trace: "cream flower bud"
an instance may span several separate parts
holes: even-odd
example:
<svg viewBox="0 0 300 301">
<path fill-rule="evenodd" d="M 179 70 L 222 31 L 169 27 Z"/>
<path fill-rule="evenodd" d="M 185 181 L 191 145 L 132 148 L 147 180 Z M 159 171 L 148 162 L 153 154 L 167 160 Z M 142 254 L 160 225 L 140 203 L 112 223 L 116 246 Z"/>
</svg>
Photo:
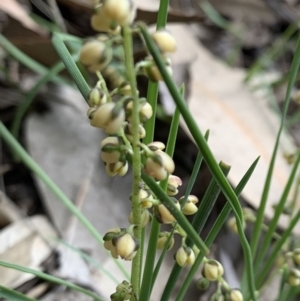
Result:
<svg viewBox="0 0 300 301">
<path fill-rule="evenodd" d="M 115 238 L 112 241 L 112 242 L 116 249 L 117 254 L 123 259 L 126 260 L 130 260 L 134 257 L 139 246 L 136 240 L 131 234 L 127 233 L 123 235 Z"/>
<path fill-rule="evenodd" d="M 173 246 L 175 241 L 174 238 L 173 234 L 170 240 L 169 239 L 169 235 L 171 235 L 167 232 L 163 232 L 159 234 L 159 237 L 157 243 L 157 249 L 162 250 L 160 249 L 164 249 L 166 244 L 168 243 L 166 250 L 170 250 Z"/>
<path fill-rule="evenodd" d="M 113 228 L 109 230 L 108 231 L 104 236 L 103 238 L 104 242 L 104 248 L 110 251 L 112 256 L 116 259 L 118 258 L 118 253 L 117 255 L 116 249 L 112 242 L 112 239 L 115 237 L 119 237 L 117 236 L 121 235 L 122 230 L 119 228 Z"/>
<path fill-rule="evenodd" d="M 230 301 L 243 301 L 244 299 L 242 294 L 240 290 L 236 289 L 232 289 L 234 290 L 231 290 L 229 294 L 230 298 Z"/>
<path fill-rule="evenodd" d="M 96 12 L 91 18 L 90 26 L 96 31 L 101 32 L 108 32 L 112 34 L 116 34 L 120 32 L 120 26 L 113 20 L 106 15 L 103 11 L 102 7 L 99 7 Z"/>
<path fill-rule="evenodd" d="M 141 220 L 140 225 L 142 228 L 146 227 L 149 223 L 151 221 L 152 217 L 149 211 L 147 210 L 143 210 L 142 214 L 141 215 Z M 133 212 L 131 212 L 129 217 L 128 220 L 130 224 L 134 224 L 133 219 Z"/>
<path fill-rule="evenodd" d="M 90 122 L 92 126 L 96 127 L 103 128 L 106 133 L 109 134 L 114 134 L 118 132 L 122 127 L 125 120 L 125 112 L 123 108 L 118 108 L 120 109 L 116 110 L 116 104 L 115 104 L 111 102 L 101 105 L 93 115 L 91 120 Z"/>
<path fill-rule="evenodd" d="M 208 260 L 204 265 L 202 272 L 203 277 L 204 277 L 211 281 L 217 281 L 219 277 L 220 277 L 224 274 L 224 270 L 223 267 L 218 261 L 214 260 Z"/>
<path fill-rule="evenodd" d="M 135 8 L 133 2 L 130 0 L 104 0 L 103 3 L 102 9 L 104 14 L 109 18 L 113 20 L 117 23 L 121 25 L 130 24 L 134 20 L 135 14 Z"/>
<path fill-rule="evenodd" d="M 161 151 L 165 149 L 165 144 L 159 141 L 156 141 L 152 142 L 147 145 L 150 150 L 154 152 L 159 151 L 157 150 L 161 150 Z"/>
<path fill-rule="evenodd" d="M 229 218 L 227 222 L 227 225 L 230 230 L 234 233 L 238 233 L 238 229 L 236 221 L 236 219 L 233 215 L 233 217 Z M 245 230 L 246 226 L 245 220 L 243 220 L 243 221 L 243 227 Z"/>
<path fill-rule="evenodd" d="M 144 189 L 140 189 L 139 192 L 139 198 L 141 206 L 146 209 L 149 209 L 153 207 L 153 203 L 152 200 L 154 200 L 152 194 L 148 191 Z"/>
<path fill-rule="evenodd" d="M 299 270 L 295 268 L 291 268 L 288 276 L 288 283 L 292 286 L 299 286 L 300 284 L 300 272 Z"/>
<path fill-rule="evenodd" d="M 94 118 L 93 117 L 95 113 L 98 109 L 98 107 L 90 107 L 87 112 L 87 115 L 90 120 Z"/>
<path fill-rule="evenodd" d="M 165 224 L 171 224 L 177 220 L 175 218 L 166 207 L 165 205 L 161 204 L 157 206 L 157 212 L 156 217 L 159 222 Z M 176 207 L 180 210 L 180 204 L 175 199 L 174 203 L 175 202 Z"/>
<path fill-rule="evenodd" d="M 122 176 L 126 175 L 126 174 L 128 170 L 128 163 L 126 162 L 117 162 L 115 163 L 107 163 L 105 167 L 106 171 L 109 176 L 113 177 L 117 175 Z"/>
<path fill-rule="evenodd" d="M 195 254 L 191 248 L 184 246 L 183 246 L 179 248 L 175 255 L 175 259 L 179 266 L 183 267 L 187 265 L 192 265 L 195 261 Z"/>
<path fill-rule="evenodd" d="M 131 87 L 129 83 L 125 81 L 126 82 L 124 82 L 120 85 L 118 89 L 118 93 L 122 95 L 132 95 L 132 92 Z"/>
<path fill-rule="evenodd" d="M 107 102 L 107 96 L 105 92 L 103 90 L 96 87 L 90 91 L 90 92 L 88 96 L 88 103 L 90 107 L 99 106 Z"/>
<path fill-rule="evenodd" d="M 154 61 L 153 63 L 145 67 L 144 70 L 145 75 L 149 77 L 150 80 L 154 82 L 163 81 L 163 78 L 158 68 L 155 64 Z M 173 71 L 170 58 L 166 58 L 166 63 L 165 67 L 170 76 L 174 75 L 173 74 Z M 149 58 L 150 62 L 152 61 Z"/>
<path fill-rule="evenodd" d="M 174 175 L 169 175 L 168 180 L 167 193 L 169 196 L 173 196 L 177 194 L 178 194 L 178 187 L 182 185 L 182 180 L 178 177 Z"/>
<path fill-rule="evenodd" d="M 88 66 L 98 64 L 102 62 L 104 60 L 105 56 L 105 51 L 106 47 L 104 43 L 100 41 L 95 39 L 91 39 L 84 43 L 81 49 L 79 57 L 79 61 L 84 65 Z"/>
<path fill-rule="evenodd" d="M 176 42 L 173 36 L 168 31 L 164 29 L 160 29 L 152 34 L 152 37 L 154 41 L 157 45 L 161 52 L 175 52 L 176 48 Z"/>
<path fill-rule="evenodd" d="M 144 101 L 140 103 L 139 112 L 140 122 L 143 123 L 144 123 L 149 120 L 152 116 L 153 112 L 152 107 L 147 101 Z M 131 101 L 127 104 L 126 108 L 127 112 L 127 120 L 132 123 L 132 118 L 133 102 Z"/>
<path fill-rule="evenodd" d="M 166 179 L 168 175 L 169 172 L 170 174 L 174 172 L 175 166 L 174 162 L 170 156 L 162 151 L 158 150 L 157 150 L 154 157 L 149 157 L 146 159 L 145 166 L 145 172 L 150 176 L 159 181 Z"/>
<path fill-rule="evenodd" d="M 198 207 L 193 203 L 189 201 L 188 200 L 182 209 L 183 214 L 186 215 L 192 215 L 196 213 L 198 211 Z"/>
<path fill-rule="evenodd" d="M 299 267 L 300 263 L 300 248 L 298 248 L 294 250 L 293 253 L 292 257 L 295 264 L 296 265 L 298 265 Z"/>
<path fill-rule="evenodd" d="M 101 159 L 106 163 L 116 163 L 119 161 L 120 161 L 121 154 L 118 148 L 120 145 L 120 143 L 118 137 L 107 137 L 101 142 L 100 146 L 102 151 L 101 152 Z"/>
<path fill-rule="evenodd" d="M 132 124 L 130 123 L 128 123 L 125 127 L 124 131 L 126 136 L 128 140 L 132 142 L 133 141 L 133 137 Z M 142 126 L 144 125 L 139 124 L 138 131 L 139 135 L 139 139 L 143 139 L 146 135 L 146 132 L 144 127 Z"/>
</svg>

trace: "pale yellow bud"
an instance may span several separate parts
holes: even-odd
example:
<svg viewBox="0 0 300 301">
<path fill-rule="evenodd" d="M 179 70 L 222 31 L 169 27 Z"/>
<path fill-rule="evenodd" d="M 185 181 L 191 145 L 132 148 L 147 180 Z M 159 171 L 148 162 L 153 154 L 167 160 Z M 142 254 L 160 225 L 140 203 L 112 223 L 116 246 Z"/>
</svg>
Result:
<svg viewBox="0 0 300 301">
<path fill-rule="evenodd" d="M 300 272 L 299 270 L 295 268 L 291 268 L 289 274 L 288 279 L 288 283 L 292 286 L 299 286 L 300 284 Z"/>
<path fill-rule="evenodd" d="M 114 146 L 119 146 L 119 139 L 116 137 L 107 137 L 101 142 L 100 146 L 102 150 L 101 153 L 101 159 L 106 163 L 115 163 L 119 161 L 121 156 L 120 151 L 116 150 L 111 151 L 105 150 L 103 150 L 103 147 L 111 145 Z"/>
<path fill-rule="evenodd" d="M 160 72 L 155 64 L 152 59 L 148 59 L 152 64 L 145 66 L 144 71 L 146 75 L 147 76 L 148 76 L 151 81 L 155 82 L 162 81 L 164 80 Z M 166 66 L 165 64 L 166 69 L 170 76 L 174 75 L 173 74 L 173 72 L 171 60 L 170 58 L 166 58 Z"/>
<path fill-rule="evenodd" d="M 224 271 L 223 267 L 218 261 L 214 260 L 208 260 L 204 265 L 202 272 L 203 277 L 204 277 L 211 281 L 216 281 L 223 275 Z"/>
<path fill-rule="evenodd" d="M 123 108 L 120 108 L 118 112 L 114 112 L 115 106 L 117 106 L 113 103 L 112 102 L 101 105 L 93 115 L 92 118 L 90 122 L 92 126 L 100 128 L 103 128 L 106 133 L 109 134 L 114 134 L 118 132 L 122 127 L 125 120 L 125 112 Z M 114 115 L 117 114 L 116 116 Z"/>
<path fill-rule="evenodd" d="M 295 264 L 296 265 L 300 265 L 300 248 L 298 248 L 294 250 L 293 253 L 292 257 Z"/>
<path fill-rule="evenodd" d="M 176 48 L 176 42 L 174 38 L 168 31 L 164 29 L 160 29 L 152 34 L 152 37 L 154 41 L 157 45 L 161 52 L 175 52 Z"/>
<path fill-rule="evenodd" d="M 106 164 L 105 168 L 108 175 L 112 177 L 117 176 L 115 175 L 123 176 L 127 173 L 128 169 L 128 163 L 126 162 L 117 162 L 115 163 L 110 163 Z"/>
<path fill-rule="evenodd" d="M 132 235 L 128 233 L 127 233 L 122 236 L 113 239 L 113 245 L 115 246 L 117 254 L 123 259 L 126 260 L 131 260 L 134 256 L 139 246 L 138 245 L 136 241 Z"/>
<path fill-rule="evenodd" d="M 157 243 L 157 249 L 162 250 L 160 249 L 164 249 L 167 242 L 168 242 L 168 241 L 170 242 L 169 243 L 166 249 L 166 250 L 170 250 L 173 246 L 175 241 L 173 235 L 170 240 L 171 241 L 169 241 L 169 234 L 164 233 L 160 233 Z"/>
<path fill-rule="evenodd" d="M 119 33 L 120 31 L 120 26 L 113 20 L 106 15 L 101 8 L 99 9 L 98 9 L 97 13 L 92 16 L 91 19 L 91 23 L 90 21 L 91 26 L 95 31 L 102 32 L 108 32 L 114 34 Z"/>
<path fill-rule="evenodd" d="M 152 218 L 150 212 L 147 210 L 143 210 L 142 215 L 141 213 L 141 218 L 140 227 L 144 228 L 145 227 L 148 225 Z M 134 224 L 133 217 L 133 212 L 131 212 L 129 217 L 128 220 L 130 224 Z"/>
<path fill-rule="evenodd" d="M 175 166 L 174 162 L 170 156 L 162 151 L 158 150 L 155 153 L 156 158 L 148 157 L 146 160 L 145 165 L 145 169 L 146 173 L 158 181 L 160 181 L 166 179 L 168 175 L 169 172 L 170 174 L 174 172 Z"/>
<path fill-rule="evenodd" d="M 230 300 L 233 301 L 243 301 L 244 299 L 242 294 L 240 290 L 236 289 L 232 289 L 234 290 L 231 290 L 229 296 L 230 294 Z"/>
<path fill-rule="evenodd" d="M 107 97 L 106 93 L 102 90 L 98 88 L 94 87 L 90 92 L 88 96 L 88 103 L 90 107 L 99 106 L 107 102 Z"/>
<path fill-rule="evenodd" d="M 182 209 L 183 214 L 186 215 L 192 215 L 196 213 L 198 211 L 198 207 L 193 203 L 189 201 L 188 200 Z"/>
<path fill-rule="evenodd" d="M 159 151 L 157 150 L 161 150 L 161 151 L 165 149 L 165 144 L 159 141 L 155 141 L 153 142 L 152 142 L 147 145 L 151 151 L 152 150 L 154 152 Z"/>
<path fill-rule="evenodd" d="M 83 64 L 88 66 L 100 63 L 103 59 L 103 56 L 105 51 L 105 47 L 106 47 L 104 43 L 95 39 L 87 41 L 84 45 L 83 43 L 83 45 L 80 52 L 79 61 Z"/>
<path fill-rule="evenodd" d="M 174 175 L 169 175 L 168 180 L 167 193 L 169 196 L 173 196 L 177 194 L 178 194 L 178 187 L 182 185 L 182 180 L 178 177 Z"/>
<path fill-rule="evenodd" d="M 192 265 L 195 261 L 195 255 L 192 249 L 188 247 L 180 247 L 176 253 L 175 255 L 175 259 L 179 266 L 183 267 L 187 265 Z"/>
<path fill-rule="evenodd" d="M 158 215 L 157 218 L 159 221 L 160 222 L 164 224 L 171 224 L 177 220 L 174 217 L 166 207 L 165 205 L 161 204 L 157 206 Z M 179 211 L 180 209 L 180 205 L 177 201 L 175 204 L 178 209 Z"/>
<path fill-rule="evenodd" d="M 126 136 L 128 140 L 132 142 L 133 140 L 133 135 L 132 124 L 130 123 L 129 122 L 126 126 L 124 131 Z M 144 127 L 142 126 L 144 125 L 139 124 L 138 131 L 139 135 L 139 139 L 143 139 L 146 135 L 146 132 Z"/>
<path fill-rule="evenodd" d="M 135 8 L 132 1 L 130 0 L 104 0 L 102 9 L 104 14 L 109 18 L 113 20 L 117 23 L 121 25 L 130 24 L 134 20 L 135 14 Z"/>
</svg>

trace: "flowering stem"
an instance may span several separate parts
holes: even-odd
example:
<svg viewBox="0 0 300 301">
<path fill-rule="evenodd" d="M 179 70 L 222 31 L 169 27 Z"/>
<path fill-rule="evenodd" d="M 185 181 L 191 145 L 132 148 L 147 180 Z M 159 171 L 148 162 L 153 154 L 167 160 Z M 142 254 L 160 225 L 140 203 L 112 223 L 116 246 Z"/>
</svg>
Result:
<svg viewBox="0 0 300 301">
<path fill-rule="evenodd" d="M 139 143 L 140 145 L 139 136 L 139 103 L 134 65 L 133 59 L 132 40 L 131 28 L 126 24 L 123 29 L 124 37 L 125 62 L 127 74 L 127 78 L 130 84 L 133 98 L 132 128 L 133 138 L 132 144 L 133 152 L 133 158 L 132 162 L 133 174 L 132 201 L 133 223 L 138 226 L 134 228 L 134 234 L 136 239 L 141 240 L 141 229 L 140 225 L 141 221 L 141 210 L 139 202 L 139 184 L 141 180 L 141 161 Z M 132 286 L 134 294 L 132 296 L 130 300 L 133 301 L 138 300 L 140 285 L 141 248 L 137 253 L 132 262 L 131 279 Z"/>
</svg>

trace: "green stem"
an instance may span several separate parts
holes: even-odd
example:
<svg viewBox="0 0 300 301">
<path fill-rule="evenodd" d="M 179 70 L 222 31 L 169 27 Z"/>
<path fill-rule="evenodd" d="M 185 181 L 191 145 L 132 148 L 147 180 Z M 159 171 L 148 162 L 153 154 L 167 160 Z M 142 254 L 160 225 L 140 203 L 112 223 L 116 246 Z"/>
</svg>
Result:
<svg viewBox="0 0 300 301">
<path fill-rule="evenodd" d="M 27 167 L 41 179 L 44 183 L 57 197 L 72 214 L 77 217 L 80 222 L 87 230 L 96 240 L 100 245 L 103 245 L 103 241 L 102 237 L 99 233 L 91 223 L 73 203 L 63 192 L 48 176 L 41 168 L 29 155 L 7 129 L 0 121 L 0 136 L 3 140 L 19 157 Z M 129 278 L 127 272 L 121 263 L 117 260 L 114 261 L 127 279 Z"/>
<path fill-rule="evenodd" d="M 139 133 L 139 126 L 140 122 L 139 117 L 139 100 L 137 92 L 136 76 L 135 74 L 133 56 L 133 46 L 131 29 L 129 25 L 123 26 L 124 40 L 125 62 L 128 80 L 130 84 L 133 98 L 132 128 L 133 138 L 132 144 L 133 154 L 132 164 L 133 174 L 132 199 L 132 203 L 133 221 L 136 226 L 134 229 L 135 238 L 141 242 L 142 232 L 140 225 L 141 223 L 141 209 L 139 201 L 139 186 L 141 179 L 141 163 Z M 141 249 L 139 249 L 132 262 L 131 278 L 132 288 L 134 293 L 131 298 L 131 301 L 139 300 L 141 263 Z"/>
</svg>

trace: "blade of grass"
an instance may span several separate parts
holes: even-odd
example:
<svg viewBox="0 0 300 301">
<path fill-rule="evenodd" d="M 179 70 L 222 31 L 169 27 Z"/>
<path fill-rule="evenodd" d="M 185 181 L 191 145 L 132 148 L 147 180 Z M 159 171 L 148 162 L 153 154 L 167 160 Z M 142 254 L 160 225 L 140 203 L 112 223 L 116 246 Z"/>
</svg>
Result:
<svg viewBox="0 0 300 301">
<path fill-rule="evenodd" d="M 199 206 L 198 210 L 192 221 L 192 225 L 196 232 L 200 235 L 215 203 L 221 191 L 219 186 L 214 179 L 212 179 Z M 177 264 L 175 260 L 173 267 L 166 285 L 162 294 L 161 301 L 166 301 L 170 299 L 173 290 L 183 268 Z M 230 168 L 229 166 L 221 162 L 220 165 L 222 171 L 226 176 L 229 172 Z M 187 236 L 186 242 L 187 246 L 192 248 L 194 244 L 192 240 Z"/>
<path fill-rule="evenodd" d="M 278 204 L 277 205 L 275 210 L 274 215 L 269 224 L 268 229 L 260 246 L 258 254 L 257 253 L 257 258 L 255 258 L 255 271 L 258 271 L 258 269 L 261 265 L 261 263 L 267 252 L 270 246 L 271 240 L 272 242 L 273 235 L 276 231 L 279 219 L 283 212 L 285 206 L 293 183 L 294 183 L 300 161 L 300 153 L 299 153 L 295 162 L 289 178 Z"/>
<path fill-rule="evenodd" d="M 102 237 L 96 229 L 91 223 L 74 204 L 63 192 L 49 177 L 42 169 L 29 155 L 24 149 L 0 121 L 0 136 L 3 140 L 19 157 L 23 162 L 25 166 L 39 177 L 44 183 L 57 197 L 64 205 L 80 222 L 86 229 L 95 239 L 100 245 L 103 245 L 103 241 Z M 129 275 L 124 267 L 118 260 L 114 260 L 119 269 L 121 270 L 126 278 L 129 279 Z"/>
<path fill-rule="evenodd" d="M 206 245 L 210 247 L 216 238 L 220 231 L 224 225 L 231 211 L 231 206 L 229 202 L 227 202 L 218 217 L 211 229 L 205 241 Z M 198 270 L 201 263 L 204 257 L 204 254 L 199 254 L 196 259 L 195 263 L 194 263 L 185 279 L 177 296 L 175 301 L 182 301 L 185 295 L 193 280 L 195 275 Z M 260 158 L 257 158 L 252 164 L 235 189 L 235 192 L 238 197 L 241 194 L 244 188 L 251 177 Z"/>
<path fill-rule="evenodd" d="M 255 293 L 255 289 L 253 265 L 251 250 L 243 230 L 243 216 L 241 207 L 237 197 L 226 178 L 223 174 L 221 170 L 205 140 L 203 135 L 199 129 L 197 124 L 190 112 L 184 100 L 180 94 L 174 82 L 165 67 L 165 64 L 161 57 L 160 53 L 147 30 L 147 28 L 143 23 L 138 23 L 148 49 L 152 55 L 155 62 L 176 104 L 179 109 L 182 116 L 199 149 L 202 153 L 205 161 L 212 174 L 222 189 L 225 196 L 230 203 L 233 209 L 237 223 L 238 232 L 243 249 L 246 265 L 245 269 L 247 273 L 250 290 L 253 301 L 257 301 L 257 297 Z"/>
<path fill-rule="evenodd" d="M 291 71 L 286 94 L 284 104 L 280 125 L 277 135 L 275 144 L 272 155 L 264 185 L 263 191 L 260 202 L 260 205 L 257 212 L 256 222 L 254 223 L 254 227 L 250 245 L 253 256 L 255 256 L 261 232 L 262 223 L 263 223 L 265 209 L 270 189 L 273 172 L 276 158 L 279 146 L 279 143 L 282 131 L 283 131 L 286 117 L 288 108 L 290 103 L 291 94 L 295 81 L 298 72 L 300 61 L 300 37 L 299 35 L 296 51 L 292 62 Z"/>
<path fill-rule="evenodd" d="M 30 298 L 27 296 L 21 293 L 3 286 L 1 284 L 0 286 L 0 298 L 4 298 L 8 300 L 15 301 L 37 301 L 36 299 Z"/>
<path fill-rule="evenodd" d="M 47 68 L 31 58 L 21 51 L 15 46 L 7 39 L 1 34 L 0 35 L 0 44 L 3 48 L 6 51 L 19 62 L 33 71 L 41 75 L 45 75 L 49 72 L 48 68 Z M 53 82 L 60 84 L 62 83 L 66 84 L 70 84 L 67 80 L 62 77 L 57 76 L 53 78 Z"/>
<path fill-rule="evenodd" d="M 86 100 L 90 91 L 90 87 L 89 86 L 86 82 L 84 78 L 78 68 L 73 58 L 69 52 L 62 39 L 59 34 L 55 33 L 53 34 L 52 41 L 54 46 L 64 64 L 65 64 L 66 68 L 72 77 L 79 90 L 83 96 L 85 100 Z"/>
<path fill-rule="evenodd" d="M 103 301 L 104 301 L 100 296 L 94 293 L 93 292 L 83 288 L 70 282 L 50 275 L 42 272 L 18 265 L 3 261 L 0 261 L 0 266 L 16 270 L 34 275 L 39 278 L 49 282 L 54 283 L 65 286 L 72 289 L 82 293 L 93 298 L 94 300 Z"/>
</svg>

